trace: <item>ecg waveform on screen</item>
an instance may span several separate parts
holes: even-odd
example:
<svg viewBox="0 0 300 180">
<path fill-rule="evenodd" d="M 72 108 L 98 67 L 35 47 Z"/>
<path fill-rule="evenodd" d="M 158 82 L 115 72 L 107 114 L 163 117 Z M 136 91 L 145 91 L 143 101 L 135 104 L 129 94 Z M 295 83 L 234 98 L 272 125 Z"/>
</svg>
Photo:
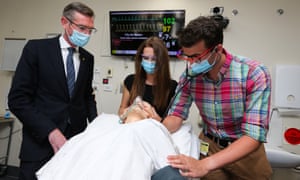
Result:
<svg viewBox="0 0 300 180">
<path fill-rule="evenodd" d="M 115 32 L 162 32 L 164 28 L 164 25 L 162 24 L 156 24 L 148 23 L 150 24 L 144 23 L 141 23 L 137 24 L 115 24 L 114 27 Z"/>
<path fill-rule="evenodd" d="M 148 21 L 152 21 L 150 22 L 157 21 L 162 21 L 163 17 L 164 16 L 161 16 L 153 17 L 153 14 L 152 17 L 147 16 L 130 16 L 122 15 L 124 16 L 115 17 L 111 18 L 112 22 L 130 22 L 139 21 L 137 22 L 145 21 L 143 22 Z"/>
</svg>

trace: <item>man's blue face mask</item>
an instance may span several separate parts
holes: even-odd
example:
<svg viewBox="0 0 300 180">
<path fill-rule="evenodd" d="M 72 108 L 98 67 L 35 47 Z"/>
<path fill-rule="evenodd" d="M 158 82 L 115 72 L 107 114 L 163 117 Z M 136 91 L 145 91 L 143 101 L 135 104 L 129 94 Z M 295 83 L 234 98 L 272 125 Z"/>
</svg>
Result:
<svg viewBox="0 0 300 180">
<path fill-rule="evenodd" d="M 187 71 L 189 76 L 195 76 L 200 74 L 204 74 L 208 72 L 212 69 L 216 62 L 216 57 L 214 60 L 211 65 L 209 62 L 210 61 L 208 61 L 211 56 L 211 54 L 209 57 L 205 59 L 200 61 L 201 60 L 196 61 L 189 65 L 188 64 L 188 68 Z"/>
<path fill-rule="evenodd" d="M 72 43 L 73 44 L 77 46 L 81 47 L 85 46 L 88 42 L 90 38 L 90 35 L 82 33 L 74 29 L 73 28 L 73 32 L 71 36 L 69 36 L 69 38 Z"/>
</svg>

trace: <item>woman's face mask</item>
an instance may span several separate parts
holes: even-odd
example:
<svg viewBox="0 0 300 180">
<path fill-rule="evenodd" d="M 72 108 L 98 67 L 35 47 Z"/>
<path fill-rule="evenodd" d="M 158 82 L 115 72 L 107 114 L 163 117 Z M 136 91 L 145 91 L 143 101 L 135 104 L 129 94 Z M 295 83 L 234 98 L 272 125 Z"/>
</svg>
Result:
<svg viewBox="0 0 300 180">
<path fill-rule="evenodd" d="M 72 44 L 76 45 L 77 46 L 81 47 L 85 46 L 88 42 L 90 38 L 90 35 L 88 34 L 82 33 L 74 29 L 73 28 L 73 32 L 71 36 L 69 36 L 69 38 Z"/>
<path fill-rule="evenodd" d="M 142 59 L 141 65 L 148 75 L 149 74 L 154 74 L 156 63 L 155 61 L 150 61 L 143 58 Z"/>
</svg>

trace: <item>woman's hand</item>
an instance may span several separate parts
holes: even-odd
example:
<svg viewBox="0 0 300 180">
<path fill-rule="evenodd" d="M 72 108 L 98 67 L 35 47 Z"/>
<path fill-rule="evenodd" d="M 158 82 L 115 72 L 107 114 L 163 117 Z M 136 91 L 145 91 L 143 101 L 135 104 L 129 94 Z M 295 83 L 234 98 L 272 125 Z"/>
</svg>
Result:
<svg viewBox="0 0 300 180">
<path fill-rule="evenodd" d="M 144 101 L 139 101 L 134 104 L 133 104 L 128 108 L 125 109 L 123 114 L 120 117 L 123 122 L 123 123 L 127 123 L 145 119 L 149 118 L 154 119 L 160 122 L 162 118 L 158 115 L 155 109 L 148 103 Z"/>
<path fill-rule="evenodd" d="M 147 118 L 151 118 L 156 120 L 160 122 L 162 118 L 158 115 L 154 107 L 153 107 L 148 103 L 144 101 L 142 103 L 141 101 L 141 106 L 143 106 L 143 110 L 146 112 L 147 116 Z"/>
</svg>

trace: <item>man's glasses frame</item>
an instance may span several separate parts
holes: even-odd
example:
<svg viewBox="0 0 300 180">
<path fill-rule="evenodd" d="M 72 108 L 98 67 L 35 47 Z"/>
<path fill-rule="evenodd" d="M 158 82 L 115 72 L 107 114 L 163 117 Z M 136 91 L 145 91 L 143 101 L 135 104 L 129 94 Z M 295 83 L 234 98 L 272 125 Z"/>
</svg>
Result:
<svg viewBox="0 0 300 180">
<path fill-rule="evenodd" d="M 97 32 L 97 29 L 93 27 L 92 28 L 90 27 L 86 27 L 88 26 L 78 24 L 69 19 L 70 18 L 64 17 L 72 24 L 70 25 L 74 24 L 81 32 L 90 32 L 88 33 L 93 34 Z"/>
<path fill-rule="evenodd" d="M 192 63 L 198 60 L 200 60 L 208 54 L 210 53 L 213 48 L 214 47 L 207 49 L 202 53 L 189 56 L 184 54 L 183 50 L 181 49 L 178 51 L 176 55 L 178 59 L 188 61 Z"/>
</svg>

